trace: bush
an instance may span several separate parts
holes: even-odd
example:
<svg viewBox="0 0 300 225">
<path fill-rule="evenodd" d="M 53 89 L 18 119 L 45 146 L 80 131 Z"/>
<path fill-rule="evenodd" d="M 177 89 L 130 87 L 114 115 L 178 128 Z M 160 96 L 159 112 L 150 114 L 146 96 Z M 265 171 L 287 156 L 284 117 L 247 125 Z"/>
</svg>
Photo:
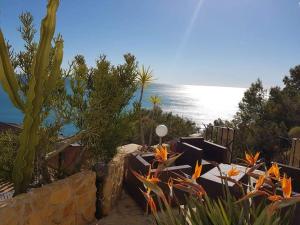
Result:
<svg viewBox="0 0 300 225">
<path fill-rule="evenodd" d="M 263 86 L 261 79 L 254 82 L 244 94 L 243 100 L 239 103 L 239 109 L 232 121 L 225 121 L 217 120 L 215 124 L 224 124 L 236 130 L 234 142 L 234 154 L 233 159 L 239 158 L 243 156 L 245 150 L 250 151 L 260 151 L 263 157 L 268 161 L 279 161 L 283 163 L 288 163 L 285 153 L 289 150 L 287 146 L 283 146 L 281 142 L 282 138 L 287 139 L 290 137 L 300 137 L 300 127 L 294 127 L 300 124 L 299 110 L 300 108 L 300 94 L 299 90 L 300 76 L 300 66 L 296 66 L 290 70 L 290 74 L 283 79 L 284 87 L 271 87 L 268 92 Z"/>
<path fill-rule="evenodd" d="M 15 159 L 17 154 L 18 140 L 19 142 L 18 137 L 15 133 L 10 130 L 0 133 L 0 178 L 2 178 L 6 180 L 12 180 L 12 172 L 14 164 Z"/>
<path fill-rule="evenodd" d="M 290 129 L 289 134 L 288 132 L 289 137 L 294 138 L 300 138 L 300 127 L 298 126 L 296 127 L 292 127 L 294 128 Z"/>
<path fill-rule="evenodd" d="M 152 133 L 156 126 L 160 124 L 165 124 L 168 128 L 168 132 L 167 136 L 163 138 L 163 141 L 166 142 L 173 140 L 177 138 L 190 135 L 195 133 L 199 130 L 194 122 L 186 118 L 181 117 L 170 112 L 163 112 L 161 108 L 157 107 L 156 111 L 152 119 L 151 116 L 153 110 L 142 109 L 143 124 L 144 134 L 147 141 L 149 136 L 152 135 L 152 141 L 150 145 L 154 145 L 159 143 L 159 138 L 156 134 Z M 138 121 L 136 121 L 135 126 L 132 131 L 132 135 L 129 141 L 140 144 Z"/>
<path fill-rule="evenodd" d="M 89 133 L 86 137 L 84 141 L 87 146 L 93 153 L 94 159 L 98 160 L 102 160 L 107 162 L 115 155 L 117 147 L 123 144 L 128 134 L 128 130 L 131 122 L 129 119 L 130 115 L 128 111 L 126 111 L 128 105 L 136 90 L 137 64 L 135 57 L 132 55 L 128 54 L 124 56 L 125 62 L 124 64 L 116 66 L 111 65 L 104 55 L 97 62 L 96 68 L 92 69 L 90 92 L 87 111 L 84 120 L 85 126 Z"/>
</svg>

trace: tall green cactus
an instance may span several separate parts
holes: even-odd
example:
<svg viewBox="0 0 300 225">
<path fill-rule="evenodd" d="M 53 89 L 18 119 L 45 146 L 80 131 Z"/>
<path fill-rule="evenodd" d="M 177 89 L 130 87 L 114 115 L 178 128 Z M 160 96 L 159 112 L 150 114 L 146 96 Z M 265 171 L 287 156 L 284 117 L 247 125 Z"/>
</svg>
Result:
<svg viewBox="0 0 300 225">
<path fill-rule="evenodd" d="M 60 75 L 60 68 L 63 56 L 63 42 L 60 36 L 56 41 L 55 46 L 55 50 L 51 66 L 51 70 L 49 70 L 51 45 L 55 31 L 56 19 L 56 12 L 59 4 L 59 0 L 49 0 L 47 7 L 47 15 L 42 21 L 40 31 L 40 39 L 38 47 L 32 66 L 32 75 L 30 79 L 29 87 L 25 101 L 21 98 L 19 91 L 20 89 L 12 65 L 10 61 L 8 52 L 2 32 L 0 31 L 0 81 L 4 89 L 8 94 L 13 104 L 24 113 L 23 128 L 20 138 L 20 144 L 13 171 L 13 177 L 16 193 L 25 192 L 32 179 L 35 155 L 39 141 L 39 129 L 42 122 L 41 115 L 44 102 L 54 88 Z"/>
</svg>

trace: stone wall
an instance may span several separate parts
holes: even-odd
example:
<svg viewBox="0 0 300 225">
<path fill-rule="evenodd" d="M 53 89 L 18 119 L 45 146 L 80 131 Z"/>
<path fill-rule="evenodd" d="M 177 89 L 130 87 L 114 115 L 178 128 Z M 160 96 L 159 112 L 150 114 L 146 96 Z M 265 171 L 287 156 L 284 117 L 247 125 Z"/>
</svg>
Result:
<svg viewBox="0 0 300 225">
<path fill-rule="evenodd" d="M 111 160 L 108 166 L 108 173 L 105 179 L 103 187 L 102 211 L 102 215 L 107 215 L 111 211 L 113 207 L 117 202 L 122 192 L 123 183 L 124 175 L 126 172 L 125 170 L 128 157 L 130 154 L 139 150 L 141 146 L 134 144 L 129 144 L 118 148 L 118 152 L 115 157 Z"/>
<path fill-rule="evenodd" d="M 94 214 L 95 214 L 96 189 L 95 182 L 96 176 L 94 172 L 90 171 L 83 171 L 67 178 L 42 187 L 33 189 L 28 193 L 19 195 L 11 199 L 1 202 L 0 203 L 0 224 L 3 225 L 51 225 L 84 225 L 89 224 L 95 220 Z"/>
</svg>

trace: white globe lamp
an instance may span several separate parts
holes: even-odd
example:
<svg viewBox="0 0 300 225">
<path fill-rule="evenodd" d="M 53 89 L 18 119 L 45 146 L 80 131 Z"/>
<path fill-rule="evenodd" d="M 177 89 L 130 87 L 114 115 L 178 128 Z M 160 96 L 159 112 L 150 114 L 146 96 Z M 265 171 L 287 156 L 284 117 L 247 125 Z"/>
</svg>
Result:
<svg viewBox="0 0 300 225">
<path fill-rule="evenodd" d="M 168 131 L 168 130 L 167 126 L 166 126 L 162 124 L 157 126 L 155 131 L 156 131 L 157 136 L 159 136 L 160 143 L 159 143 L 161 146 L 162 142 L 162 138 L 167 135 Z"/>
</svg>

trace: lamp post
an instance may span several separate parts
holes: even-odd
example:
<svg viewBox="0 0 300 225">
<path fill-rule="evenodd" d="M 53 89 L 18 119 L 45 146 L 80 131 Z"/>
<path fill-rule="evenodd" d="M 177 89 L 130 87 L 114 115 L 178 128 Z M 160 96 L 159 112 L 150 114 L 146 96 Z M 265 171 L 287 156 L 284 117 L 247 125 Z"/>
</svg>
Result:
<svg viewBox="0 0 300 225">
<path fill-rule="evenodd" d="M 167 126 L 166 126 L 162 124 L 157 126 L 155 131 L 157 135 L 158 137 L 159 135 L 159 145 L 162 145 L 162 138 L 167 135 L 168 131 L 168 130 Z"/>
</svg>

